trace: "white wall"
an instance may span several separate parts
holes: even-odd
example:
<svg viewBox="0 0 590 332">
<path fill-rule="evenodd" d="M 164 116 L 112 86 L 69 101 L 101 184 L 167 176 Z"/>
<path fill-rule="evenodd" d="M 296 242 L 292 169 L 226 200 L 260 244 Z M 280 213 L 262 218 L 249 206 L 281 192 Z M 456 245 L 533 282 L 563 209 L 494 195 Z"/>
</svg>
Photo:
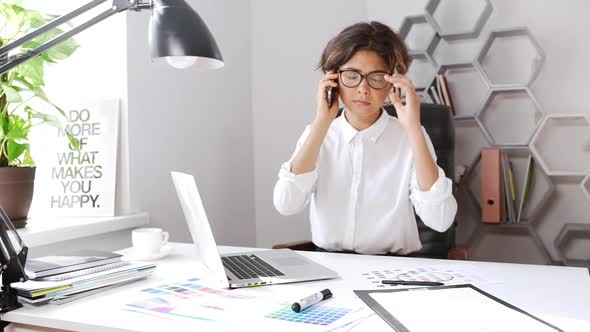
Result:
<svg viewBox="0 0 590 332">
<path fill-rule="evenodd" d="M 186 70 L 177 70 L 164 63 L 152 63 L 149 56 L 147 38 L 148 12 L 128 13 L 128 69 L 131 194 L 133 207 L 150 213 L 152 225 L 170 231 L 172 241 L 191 241 L 172 182 L 169 172 L 175 170 L 190 173 L 195 176 L 218 244 L 255 245 L 254 202 L 253 197 L 252 120 L 250 94 L 251 71 L 250 66 L 250 1 L 210 0 L 186 1 L 200 14 L 217 40 L 226 64 L 222 70 L 201 72 L 193 68 Z"/>
<path fill-rule="evenodd" d="M 254 140 L 254 163 L 256 222 L 256 237 L 258 246 L 269 247 L 273 244 L 288 241 L 310 239 L 308 215 L 307 211 L 296 216 L 286 217 L 282 216 L 275 211 L 272 201 L 272 192 L 280 164 L 290 157 L 296 141 L 306 125 L 313 120 L 315 112 L 315 96 L 317 83 L 321 77 L 321 71 L 315 70 L 326 42 L 344 27 L 365 18 L 366 14 L 364 1 L 346 0 L 315 1 L 311 0 L 293 1 L 253 0 L 252 5 L 252 101 Z"/>
</svg>

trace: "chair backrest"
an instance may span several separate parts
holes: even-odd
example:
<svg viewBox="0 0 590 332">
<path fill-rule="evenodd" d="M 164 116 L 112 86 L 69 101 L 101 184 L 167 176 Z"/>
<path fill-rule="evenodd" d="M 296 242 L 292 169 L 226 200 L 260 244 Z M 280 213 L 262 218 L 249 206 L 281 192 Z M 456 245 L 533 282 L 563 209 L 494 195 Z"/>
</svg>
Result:
<svg viewBox="0 0 590 332">
<path fill-rule="evenodd" d="M 420 109 L 421 122 L 432 142 L 437 158 L 437 163 L 444 171 L 447 177 L 454 181 L 454 159 L 455 135 L 453 121 L 449 107 L 443 105 L 422 103 Z M 410 256 L 441 258 L 447 258 L 448 251 L 455 246 L 455 223 L 446 231 L 441 233 L 434 230 L 425 225 L 417 214 L 416 219 L 420 238 L 422 245 L 422 249 Z M 396 109 L 392 106 L 386 106 L 385 109 L 390 115 L 397 117 Z M 342 113 L 342 109 L 338 112 L 338 117 Z"/>
</svg>

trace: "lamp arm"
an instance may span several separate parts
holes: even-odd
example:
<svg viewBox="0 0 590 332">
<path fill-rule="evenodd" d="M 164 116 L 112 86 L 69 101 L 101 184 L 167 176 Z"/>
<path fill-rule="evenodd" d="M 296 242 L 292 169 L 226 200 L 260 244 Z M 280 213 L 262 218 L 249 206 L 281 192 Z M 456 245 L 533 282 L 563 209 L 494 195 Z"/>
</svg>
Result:
<svg viewBox="0 0 590 332">
<path fill-rule="evenodd" d="M 4 46 L 0 48 L 0 55 L 4 54 L 9 51 L 23 44 L 44 33 L 65 23 L 82 14 L 104 2 L 108 0 L 93 0 L 85 5 L 78 8 L 69 13 L 59 17 L 49 22 L 35 30 Z"/>
<path fill-rule="evenodd" d="M 103 12 L 91 19 L 33 49 L 13 57 L 4 57 L 5 62 L 2 61 L 3 57 L 2 55 L 42 34 L 56 27 L 69 21 L 75 17 L 105 2 L 107 0 L 94 0 L 83 6 L 48 23 L 26 35 L 5 46 L 0 48 L 0 75 L 17 66 L 39 55 L 43 52 L 77 34 L 119 12 L 130 9 L 137 10 L 152 8 L 151 0 L 147 3 L 137 0 L 114 0 L 111 8 Z"/>
</svg>

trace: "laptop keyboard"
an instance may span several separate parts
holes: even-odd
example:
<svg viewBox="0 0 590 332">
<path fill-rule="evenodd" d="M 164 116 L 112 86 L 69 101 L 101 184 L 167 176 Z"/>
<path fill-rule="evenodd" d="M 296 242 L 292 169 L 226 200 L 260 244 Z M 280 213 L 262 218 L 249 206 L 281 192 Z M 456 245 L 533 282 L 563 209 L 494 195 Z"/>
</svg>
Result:
<svg viewBox="0 0 590 332">
<path fill-rule="evenodd" d="M 238 279 L 247 279 L 263 277 L 284 276 L 284 273 L 278 270 L 255 255 L 251 254 L 247 255 L 225 256 L 221 257 L 224 267 L 233 273 Z"/>
</svg>

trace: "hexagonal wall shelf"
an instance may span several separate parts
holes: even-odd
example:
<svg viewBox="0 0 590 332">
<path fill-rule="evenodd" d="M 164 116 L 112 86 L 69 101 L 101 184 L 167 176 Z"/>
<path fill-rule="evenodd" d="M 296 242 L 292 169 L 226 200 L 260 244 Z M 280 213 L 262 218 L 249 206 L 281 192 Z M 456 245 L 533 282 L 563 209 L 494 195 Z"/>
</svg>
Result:
<svg viewBox="0 0 590 332">
<path fill-rule="evenodd" d="M 496 87 L 528 85 L 532 83 L 539 74 L 545 59 L 545 54 L 536 40 L 532 35 L 527 28 L 516 28 L 518 29 L 500 30 L 492 32 L 483 46 L 476 58 L 475 64 L 479 67 L 492 86 Z"/>
<path fill-rule="evenodd" d="M 426 53 L 412 55 L 412 62 L 408 71 L 407 76 L 412 80 L 417 91 L 420 93 L 424 91 L 427 88 L 430 81 L 436 72 L 436 65 L 433 60 L 431 56 Z"/>
<path fill-rule="evenodd" d="M 554 246 L 554 240 L 564 226 L 569 223 L 577 223 L 581 221 L 589 221 L 588 206 L 590 202 L 582 190 L 580 184 L 584 178 L 577 176 L 560 176 L 558 177 L 551 177 L 554 187 L 553 192 L 540 212 L 535 218 L 534 224 L 536 232 L 541 237 L 547 248 L 553 255 L 556 260 L 559 260 L 556 248 Z"/>
<path fill-rule="evenodd" d="M 560 259 L 567 265 L 587 266 L 590 267 L 590 224 L 574 223 L 576 224 L 566 224 L 555 239 L 554 244 Z"/>
<path fill-rule="evenodd" d="M 459 0 L 452 1 L 430 0 L 425 7 L 426 17 L 440 36 L 448 40 L 461 39 L 476 38 L 480 33 L 492 13 L 493 8 L 489 0 Z"/>
<path fill-rule="evenodd" d="M 455 64 L 443 65 L 439 67 L 438 74 L 443 75 L 446 79 L 450 96 L 451 102 L 455 111 L 454 115 L 455 119 L 472 118 L 477 114 L 485 98 L 489 93 L 489 86 L 486 80 L 477 68 L 471 63 Z M 436 76 L 431 81 L 429 87 L 434 86 L 438 92 Z M 469 90 L 469 94 L 464 92 Z"/>
<path fill-rule="evenodd" d="M 528 162 L 529 156 L 533 157 L 533 164 L 532 173 L 530 177 L 530 185 L 527 191 L 527 197 L 522 208 L 520 223 L 534 223 L 538 214 L 542 211 L 554 190 L 554 186 L 551 180 L 538 165 L 537 163 L 527 147 L 506 147 L 502 149 L 504 158 L 507 158 L 512 169 L 516 198 L 514 202 L 515 210 L 517 214 L 521 207 L 526 179 Z"/>
<path fill-rule="evenodd" d="M 428 53 L 432 54 L 432 50 L 437 46 L 432 43 L 438 43 L 437 39 L 441 39 L 437 35 L 435 30 L 423 15 L 419 15 L 417 16 L 409 16 L 405 17 L 400 27 L 399 32 L 400 37 L 404 40 L 411 54 Z"/>
<path fill-rule="evenodd" d="M 531 141 L 530 148 L 537 158 L 547 174 L 551 176 L 561 175 L 566 176 L 572 175 L 577 176 L 583 176 L 590 172 L 590 120 L 585 115 L 560 115 L 556 114 L 547 116 L 542 122 L 538 130 Z"/>
<path fill-rule="evenodd" d="M 543 116 L 540 106 L 533 95 L 527 87 L 520 88 L 496 89 L 491 91 L 476 118 L 484 130 L 489 139 L 497 145 L 527 145 L 536 128 L 538 123 Z"/>
<path fill-rule="evenodd" d="M 474 118 L 469 119 L 459 119 L 455 121 L 455 165 L 457 166 L 461 165 L 469 169 L 475 164 L 480 156 L 480 152 L 483 148 L 490 147 L 491 145 L 486 136 L 482 131 L 481 128 Z"/>
<path fill-rule="evenodd" d="M 474 260 L 537 264 L 547 264 L 552 262 L 552 258 L 541 240 L 530 225 L 517 224 L 511 225 L 503 224 L 501 228 L 496 225 L 480 224 L 478 230 L 468 243 L 468 250 L 470 259 Z"/>
</svg>

